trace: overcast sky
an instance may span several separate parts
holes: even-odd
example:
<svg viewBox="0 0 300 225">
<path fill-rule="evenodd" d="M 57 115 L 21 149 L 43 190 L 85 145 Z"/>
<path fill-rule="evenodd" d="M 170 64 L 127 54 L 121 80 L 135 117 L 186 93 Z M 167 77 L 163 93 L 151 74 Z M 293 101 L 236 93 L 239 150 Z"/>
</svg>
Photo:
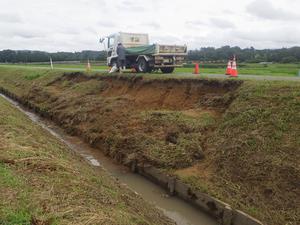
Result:
<svg viewBox="0 0 300 225">
<path fill-rule="evenodd" d="M 276 48 L 296 46 L 300 46 L 300 0 L 233 0 L 229 1 L 213 0 L 25 0 L 0 0 L 0 49 L 24 49 L 52 51 L 63 51 L 98 50 L 104 48 L 98 43 L 99 37 L 120 31 L 149 33 L 151 42 L 166 44 L 187 44 L 190 49 L 205 47 L 209 46 L 218 47 L 226 45 L 245 47 L 266 48 Z"/>
</svg>

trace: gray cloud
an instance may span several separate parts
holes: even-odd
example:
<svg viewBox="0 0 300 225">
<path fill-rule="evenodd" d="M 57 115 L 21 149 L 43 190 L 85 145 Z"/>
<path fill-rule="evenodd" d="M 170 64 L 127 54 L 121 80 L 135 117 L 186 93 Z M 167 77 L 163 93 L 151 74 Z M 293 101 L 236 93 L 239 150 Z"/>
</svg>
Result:
<svg viewBox="0 0 300 225">
<path fill-rule="evenodd" d="M 223 19 L 215 18 L 211 18 L 210 21 L 211 25 L 212 25 L 219 28 L 226 29 L 231 28 L 235 28 L 234 22 L 233 24 L 231 21 Z"/>
<path fill-rule="evenodd" d="M 185 25 L 193 27 L 207 26 L 208 25 L 207 22 L 206 22 L 199 20 L 195 20 L 191 21 L 187 21 L 186 20 Z"/>
<path fill-rule="evenodd" d="M 145 8 L 144 4 L 140 4 L 144 2 L 143 1 L 135 0 L 124 0 L 124 2 L 123 0 L 119 6 L 118 4 L 118 9 L 122 12 L 126 11 L 137 12 L 135 13 L 142 12 L 146 11 L 146 6 Z"/>
<path fill-rule="evenodd" d="M 105 20 L 97 22 L 97 25 L 101 26 L 99 27 L 110 28 L 115 28 L 117 26 L 116 23 L 115 23 L 111 21 L 106 21 Z"/>
<path fill-rule="evenodd" d="M 273 3 L 268 0 L 255 0 L 246 7 L 247 12 L 257 17 L 265 19 L 274 20 L 291 20 L 300 19 L 299 15 L 292 12 L 290 12 L 281 8 L 277 8 L 272 5 L 272 4 Z"/>
<path fill-rule="evenodd" d="M 277 46 L 277 48 L 283 47 L 290 46 L 300 45 L 300 29 L 291 26 L 289 27 L 284 27 L 284 32 L 282 32 L 282 28 L 277 28 L 257 29 L 254 33 L 253 30 L 245 31 L 239 31 L 234 34 L 236 37 L 246 41 L 250 43 L 256 44 L 256 43 L 268 45 Z"/>
<path fill-rule="evenodd" d="M 151 37 L 154 43 L 171 44 L 184 44 L 186 43 L 182 42 L 181 38 L 177 36 L 169 35 L 155 35 Z"/>
<path fill-rule="evenodd" d="M 23 38 L 26 39 L 30 39 L 40 37 L 44 37 L 46 34 L 48 32 L 44 29 L 39 27 L 38 29 L 37 27 L 24 24 L 18 23 L 12 25 L 11 23 L 0 23 L 0 31 L 1 29 L 0 35 L 1 37 L 2 35 L 3 39 L 7 39 L 9 40 L 15 37 Z M 0 41 L 1 42 L 2 38 Z"/>
<path fill-rule="evenodd" d="M 15 37 L 25 38 L 23 39 L 28 39 L 37 38 L 41 36 L 36 36 L 35 34 L 25 33 L 26 34 L 22 33 L 17 33 L 16 32 Z"/>
<path fill-rule="evenodd" d="M 21 17 L 19 15 L 11 13 L 0 13 L 0 22 L 3 23 L 21 23 L 22 21 Z"/>
<path fill-rule="evenodd" d="M 196 27 L 201 27 L 205 26 L 208 27 L 212 27 L 224 29 L 235 28 L 235 24 L 228 20 L 216 18 L 209 18 L 211 19 L 201 20 L 188 21 L 185 23 L 187 26 Z"/>
<path fill-rule="evenodd" d="M 140 26 L 145 27 L 147 27 L 155 29 L 160 29 L 161 27 L 162 26 L 158 23 L 154 22 L 144 22 L 146 23 L 141 23 Z"/>
</svg>

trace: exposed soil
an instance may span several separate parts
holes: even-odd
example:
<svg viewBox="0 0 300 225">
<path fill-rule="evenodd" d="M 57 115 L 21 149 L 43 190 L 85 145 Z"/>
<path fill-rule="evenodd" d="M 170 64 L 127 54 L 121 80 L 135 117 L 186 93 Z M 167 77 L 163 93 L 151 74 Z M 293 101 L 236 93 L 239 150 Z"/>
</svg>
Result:
<svg viewBox="0 0 300 225">
<path fill-rule="evenodd" d="M 139 160 L 159 167 L 172 168 L 183 168 L 189 166 L 205 157 L 205 152 L 206 139 L 215 128 L 216 123 L 235 97 L 235 91 L 240 85 L 241 81 L 192 80 L 188 79 L 145 80 L 141 77 L 114 77 L 108 76 L 92 77 L 79 73 L 68 73 L 49 83 L 45 87 L 34 86 L 25 98 L 43 108 L 70 133 L 82 136 L 93 145 L 103 149 L 108 154 L 119 161 L 123 161 L 130 155 L 135 153 Z"/>
</svg>

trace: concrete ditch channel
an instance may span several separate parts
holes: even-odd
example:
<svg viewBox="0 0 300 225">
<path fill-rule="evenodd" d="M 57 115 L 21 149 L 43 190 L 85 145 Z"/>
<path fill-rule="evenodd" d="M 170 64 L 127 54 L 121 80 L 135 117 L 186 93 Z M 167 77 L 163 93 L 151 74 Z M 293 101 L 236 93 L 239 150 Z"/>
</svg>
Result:
<svg viewBox="0 0 300 225">
<path fill-rule="evenodd" d="M 156 207 L 160 209 L 170 218 L 181 225 L 208 225 L 212 224 L 235 225 L 262 225 L 261 222 L 238 210 L 233 209 L 227 204 L 204 193 L 192 191 L 187 185 L 174 178 L 162 173 L 157 169 L 149 165 L 140 164 L 136 160 L 128 161 L 129 169 L 116 163 L 96 149 L 94 149 L 77 137 L 67 135 L 62 129 L 49 120 L 45 119 L 46 115 L 42 113 L 41 116 L 29 109 L 34 109 L 37 113 L 39 110 L 28 102 L 24 102 L 16 96 L 0 87 L 1 96 L 9 101 L 25 114 L 33 121 L 41 126 L 59 139 L 84 158 L 91 164 L 96 167 L 101 167 L 105 169 L 114 177 L 134 191 L 138 193 L 146 200 L 153 203 Z"/>
</svg>

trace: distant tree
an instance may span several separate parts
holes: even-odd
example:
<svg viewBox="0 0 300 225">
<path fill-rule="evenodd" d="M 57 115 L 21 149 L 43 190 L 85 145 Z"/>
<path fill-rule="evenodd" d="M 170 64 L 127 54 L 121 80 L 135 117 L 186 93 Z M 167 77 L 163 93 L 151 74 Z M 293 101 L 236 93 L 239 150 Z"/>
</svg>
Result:
<svg viewBox="0 0 300 225">
<path fill-rule="evenodd" d="M 235 55 L 240 62 L 262 62 L 266 61 L 273 62 L 300 62 L 300 47 L 287 48 L 277 49 L 269 49 L 257 50 L 252 47 L 243 49 L 236 47 L 224 46 L 220 48 L 203 48 L 194 50 L 190 50 L 188 54 L 188 60 L 210 61 L 219 60 L 225 60 Z"/>
<path fill-rule="evenodd" d="M 297 62 L 297 59 L 293 56 L 287 56 L 289 57 L 285 57 L 281 59 L 281 62 L 284 63 L 293 63 Z"/>
<path fill-rule="evenodd" d="M 105 60 L 106 53 L 103 51 L 94 51 L 70 52 L 61 52 L 51 53 L 40 51 L 20 50 L 16 51 L 10 50 L 2 50 L 4 51 L 0 51 L 0 62 L 3 63 L 22 63 L 41 62 L 45 62 L 49 61 L 50 57 L 55 61 L 86 61 L 87 59 L 94 60 L 102 61 Z"/>
<path fill-rule="evenodd" d="M 279 49 L 269 49 L 257 50 L 252 47 L 243 49 L 239 47 L 224 46 L 220 48 L 209 47 L 205 47 L 189 51 L 187 59 L 190 61 L 223 61 L 228 59 L 235 54 L 239 62 L 264 62 L 264 61 L 285 63 L 300 62 L 300 47 L 285 48 Z M 49 58 L 52 57 L 53 61 L 85 61 L 88 59 L 93 60 L 102 61 L 106 59 L 106 51 L 92 51 L 88 50 L 79 52 L 61 52 L 51 53 L 40 51 L 34 51 L 26 50 L 18 51 L 8 50 L 0 51 L 0 62 L 5 63 L 5 62 L 16 63 L 45 62 L 49 61 Z"/>
</svg>

